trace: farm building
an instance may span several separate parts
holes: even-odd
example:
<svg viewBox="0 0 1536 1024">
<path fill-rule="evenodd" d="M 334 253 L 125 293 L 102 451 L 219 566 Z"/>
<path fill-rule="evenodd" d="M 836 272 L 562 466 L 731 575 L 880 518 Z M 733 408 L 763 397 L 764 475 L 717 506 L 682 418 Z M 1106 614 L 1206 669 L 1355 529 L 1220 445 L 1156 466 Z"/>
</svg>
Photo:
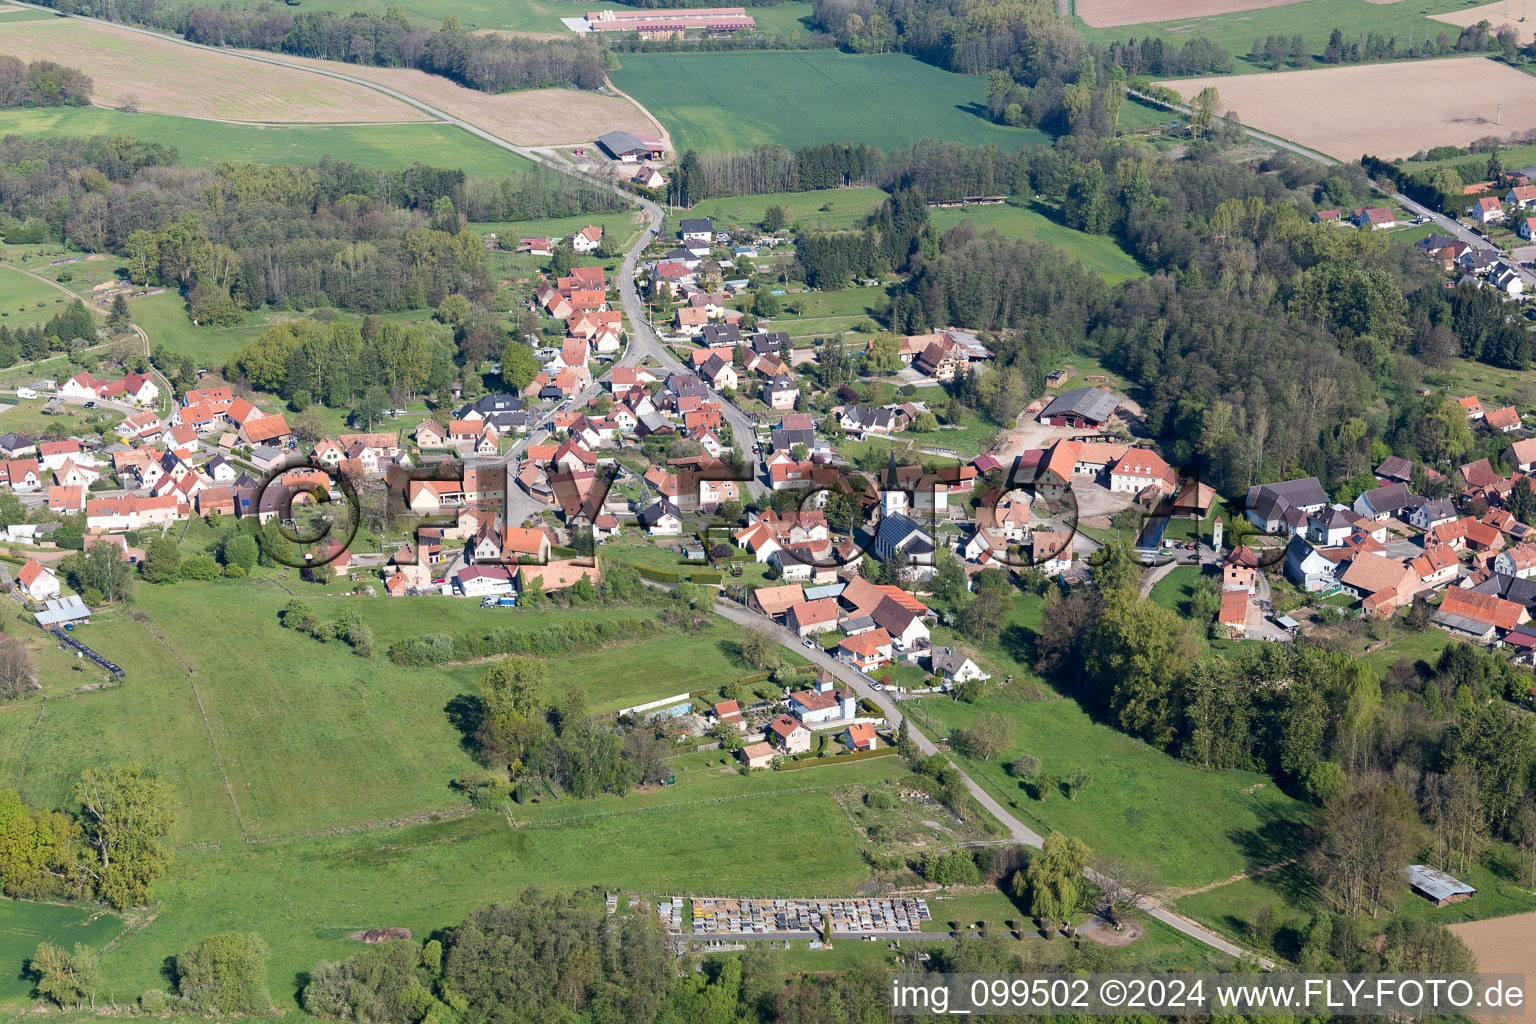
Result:
<svg viewBox="0 0 1536 1024">
<path fill-rule="evenodd" d="M 1116 396 L 1098 388 L 1089 387 L 1066 392 L 1056 397 L 1039 415 L 1038 420 L 1043 424 L 1054 426 L 1069 426 L 1079 428 L 1097 428 L 1109 420 L 1120 404 Z"/>
<path fill-rule="evenodd" d="M 636 32 L 644 39 L 665 39 L 692 31 L 721 36 L 736 31 L 751 31 L 755 29 L 755 20 L 741 7 L 655 10 L 604 10 L 585 13 L 585 29 L 591 32 Z"/>
<path fill-rule="evenodd" d="M 1404 875 L 1413 891 L 1438 907 L 1446 906 L 1466 900 L 1476 893 L 1476 889 L 1433 867 L 1422 865 L 1411 865 L 1404 869 Z"/>
<path fill-rule="evenodd" d="M 661 140 L 652 136 L 642 136 L 626 131 L 620 130 L 607 133 L 598 138 L 597 143 L 612 159 L 631 163 L 647 159 L 659 159 L 664 155 L 665 149 Z"/>
</svg>

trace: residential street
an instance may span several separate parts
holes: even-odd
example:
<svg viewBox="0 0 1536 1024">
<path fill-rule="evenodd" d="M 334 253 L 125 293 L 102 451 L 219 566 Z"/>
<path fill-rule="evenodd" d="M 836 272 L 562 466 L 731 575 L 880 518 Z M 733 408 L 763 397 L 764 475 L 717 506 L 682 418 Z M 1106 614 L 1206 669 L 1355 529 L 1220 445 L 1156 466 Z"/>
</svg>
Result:
<svg viewBox="0 0 1536 1024">
<path fill-rule="evenodd" d="M 1483 250 L 1503 256 L 1503 251 L 1483 237 L 1465 227 L 1458 221 L 1436 212 L 1401 193 L 1393 192 L 1391 196 L 1393 200 L 1415 214 L 1426 218 L 1439 230 L 1467 243 L 1476 249 Z M 1527 290 L 1536 287 L 1536 274 L 1512 261 L 1506 260 L 1518 271 Z M 1377 183 L 1376 188 L 1383 188 Z"/>
</svg>

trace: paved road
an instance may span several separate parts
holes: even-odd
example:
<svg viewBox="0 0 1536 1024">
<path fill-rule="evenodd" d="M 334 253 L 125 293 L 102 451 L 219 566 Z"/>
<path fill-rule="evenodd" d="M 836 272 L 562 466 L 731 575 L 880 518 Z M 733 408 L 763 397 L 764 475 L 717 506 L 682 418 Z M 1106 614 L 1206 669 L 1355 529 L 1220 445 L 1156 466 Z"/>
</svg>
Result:
<svg viewBox="0 0 1536 1024">
<path fill-rule="evenodd" d="M 1475 249 L 1497 254 L 1518 271 L 1526 288 L 1536 287 L 1536 274 L 1508 259 L 1504 251 L 1480 235 L 1472 231 L 1458 221 L 1434 210 L 1398 192 L 1391 192 L 1391 198 L 1409 211 L 1430 221 L 1437 229 L 1471 245 Z M 1377 188 L 1386 191 L 1381 185 L 1373 182 Z"/>
<path fill-rule="evenodd" d="M 813 649 L 803 647 L 798 637 L 789 630 L 754 612 L 723 600 L 715 604 L 716 613 L 737 624 L 767 631 L 783 646 L 829 672 L 837 679 L 880 708 L 891 728 L 898 728 L 903 718 L 898 703 L 885 692 L 874 690 L 862 674 L 827 655 L 818 645 Z M 1013 842 L 1037 848 L 1043 847 L 1043 837 L 1020 820 L 955 764 L 968 790 L 978 803 L 1007 829 Z M 1247 952 L 1220 936 L 1150 900 L 1142 900 L 1139 905 L 1144 912 L 1192 939 L 1230 956 L 1244 956 Z M 913 722 L 909 727 L 910 735 L 924 754 L 939 753 L 937 746 Z M 1091 869 L 1085 874 L 1097 884 L 1102 884 L 1103 877 Z M 1266 970 L 1274 968 L 1273 962 L 1263 958 L 1259 960 Z"/>
</svg>

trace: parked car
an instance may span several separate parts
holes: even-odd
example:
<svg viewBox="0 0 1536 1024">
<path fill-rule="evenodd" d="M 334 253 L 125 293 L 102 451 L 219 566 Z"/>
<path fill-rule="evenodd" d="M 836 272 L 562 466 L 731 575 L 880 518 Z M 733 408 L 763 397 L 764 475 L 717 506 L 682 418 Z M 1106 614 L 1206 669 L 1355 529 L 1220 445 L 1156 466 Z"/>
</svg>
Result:
<svg viewBox="0 0 1536 1024">
<path fill-rule="evenodd" d="M 815 641 L 811 638 L 807 638 L 802 641 L 802 646 L 808 649 L 814 649 L 817 645 Z"/>
<path fill-rule="evenodd" d="M 85 409 L 89 410 L 100 409 L 100 404 L 95 401 L 87 401 L 84 405 Z"/>
<path fill-rule="evenodd" d="M 16 396 L 20 399 L 35 399 L 39 397 L 38 392 L 31 388 L 23 387 L 16 388 Z"/>
</svg>

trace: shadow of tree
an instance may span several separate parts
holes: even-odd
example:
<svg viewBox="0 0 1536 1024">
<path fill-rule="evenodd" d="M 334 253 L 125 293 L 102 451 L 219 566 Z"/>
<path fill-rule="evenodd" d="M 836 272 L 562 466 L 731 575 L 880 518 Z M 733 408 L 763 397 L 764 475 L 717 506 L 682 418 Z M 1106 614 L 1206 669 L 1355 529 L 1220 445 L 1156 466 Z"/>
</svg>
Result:
<svg viewBox="0 0 1536 1024">
<path fill-rule="evenodd" d="M 473 749 L 473 738 L 485 717 L 484 703 L 478 695 L 460 694 L 449 700 L 443 709 L 450 723 L 461 735 L 461 746 L 468 751 Z"/>
</svg>

